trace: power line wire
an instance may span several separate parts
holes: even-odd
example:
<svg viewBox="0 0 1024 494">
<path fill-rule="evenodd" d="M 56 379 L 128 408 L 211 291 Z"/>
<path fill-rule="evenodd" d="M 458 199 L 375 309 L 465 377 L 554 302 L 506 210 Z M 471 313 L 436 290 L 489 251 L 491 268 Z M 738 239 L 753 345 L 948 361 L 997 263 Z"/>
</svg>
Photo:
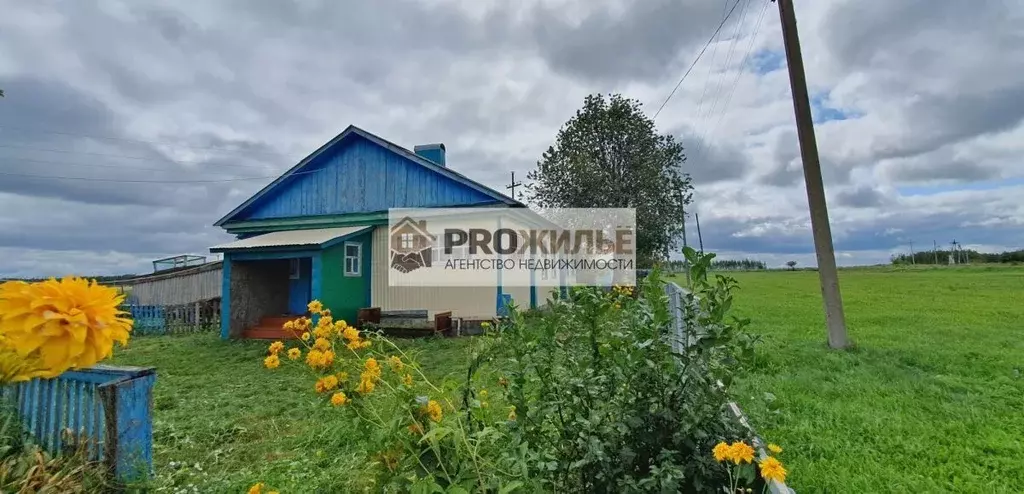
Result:
<svg viewBox="0 0 1024 494">
<path fill-rule="evenodd" d="M 714 99 L 701 133 L 695 153 L 695 156 L 700 155 L 702 149 L 704 145 L 710 122 L 714 119 L 715 110 L 722 95 L 722 84 L 725 79 L 724 76 L 718 79 L 718 85 L 716 86 Z M 724 70 L 728 70 L 737 41 L 739 38 L 739 33 L 746 15 L 751 0 L 747 0 L 741 12 L 741 17 L 737 24 L 733 35 L 730 41 L 726 59 L 723 66 Z"/>
<path fill-rule="evenodd" d="M 115 158 L 138 160 L 152 162 L 165 162 L 183 165 L 204 163 L 208 165 L 213 165 L 227 167 L 253 168 L 252 165 L 225 163 L 212 163 L 206 160 L 176 160 L 164 157 L 154 158 L 150 158 L 134 156 L 128 156 L 115 154 L 80 151 L 63 150 L 4 144 L 0 144 L 0 148 L 17 149 L 44 152 L 77 155 L 84 155 Z"/>
<path fill-rule="evenodd" d="M 715 124 L 708 135 L 708 138 L 712 137 L 726 114 L 733 95 L 738 85 L 738 83 L 758 35 L 765 13 L 770 2 L 765 0 L 751 36 L 743 58 L 740 65 L 740 69 L 737 73 L 723 106 L 723 110 Z"/>
<path fill-rule="evenodd" d="M 50 176 L 16 173 L 0 172 L 0 175 L 44 179 L 67 180 L 73 180 L 95 182 L 120 183 L 143 183 L 166 184 L 189 184 L 212 183 L 221 183 L 251 180 L 276 179 L 280 176 L 247 177 L 227 179 L 209 180 L 146 180 L 114 179 L 83 177 Z M 289 177 L 314 173 L 318 173 L 322 170 L 316 170 L 312 171 L 292 173 Z"/>
<path fill-rule="evenodd" d="M 5 125 L 0 127 L 0 130 L 8 129 L 26 132 L 68 136 L 119 141 L 165 146 L 173 146 L 201 150 L 268 155 L 289 158 L 280 152 L 231 149 L 213 146 L 198 146 L 183 144 L 171 144 L 159 141 L 135 139 L 120 137 L 106 136 L 58 131 Z"/>
<path fill-rule="evenodd" d="M 717 53 L 718 43 L 715 43 L 712 50 L 711 59 L 708 65 L 707 73 L 701 95 L 699 99 L 696 113 L 697 115 L 697 119 L 700 120 L 703 113 L 703 102 L 706 96 L 714 66 Z M 728 11 L 729 0 L 724 0 L 723 3 L 722 17 L 724 19 Z M 713 40 L 718 38 L 714 37 Z"/>
<path fill-rule="evenodd" d="M 703 47 L 694 60 L 661 105 L 652 118 L 652 120 L 657 118 L 660 113 L 674 95 L 678 89 L 704 53 L 713 40 L 721 30 L 738 5 L 743 0 L 736 0 L 736 2 L 731 9 L 718 26 L 712 36 Z"/>
</svg>

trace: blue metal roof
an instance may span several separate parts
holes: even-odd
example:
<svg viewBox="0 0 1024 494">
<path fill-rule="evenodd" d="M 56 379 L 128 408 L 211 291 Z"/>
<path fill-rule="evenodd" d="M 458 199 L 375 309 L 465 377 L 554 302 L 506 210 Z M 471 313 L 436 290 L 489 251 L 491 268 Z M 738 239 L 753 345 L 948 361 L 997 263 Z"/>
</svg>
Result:
<svg viewBox="0 0 1024 494">
<path fill-rule="evenodd" d="M 303 216 L 387 210 L 396 207 L 477 206 L 488 202 L 514 207 L 526 207 L 524 204 L 404 148 L 352 125 L 346 129 L 215 223 L 217 227 L 233 221 L 273 217 Z M 357 147 L 354 156 L 337 157 L 346 145 L 360 141 L 369 142 Z"/>
</svg>

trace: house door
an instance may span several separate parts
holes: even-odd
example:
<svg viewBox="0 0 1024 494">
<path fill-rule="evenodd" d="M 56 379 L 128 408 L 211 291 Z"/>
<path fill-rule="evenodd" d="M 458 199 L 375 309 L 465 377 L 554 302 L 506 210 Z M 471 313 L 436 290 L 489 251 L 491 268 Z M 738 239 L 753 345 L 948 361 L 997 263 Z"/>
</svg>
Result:
<svg viewBox="0 0 1024 494">
<path fill-rule="evenodd" d="M 311 300 L 312 263 L 310 258 L 296 258 L 289 260 L 289 302 L 288 306 L 290 314 L 299 315 L 306 314 L 307 310 L 307 306 Z"/>
</svg>

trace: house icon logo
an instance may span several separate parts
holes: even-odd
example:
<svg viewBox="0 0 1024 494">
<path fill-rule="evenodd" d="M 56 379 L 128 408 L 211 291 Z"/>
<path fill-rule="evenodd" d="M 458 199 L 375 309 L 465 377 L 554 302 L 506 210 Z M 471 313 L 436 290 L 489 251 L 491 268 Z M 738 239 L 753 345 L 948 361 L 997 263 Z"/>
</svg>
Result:
<svg viewBox="0 0 1024 494">
<path fill-rule="evenodd" d="M 406 216 L 390 227 L 390 240 L 391 268 L 403 273 L 407 273 L 422 267 L 431 267 L 432 251 L 436 237 L 427 231 L 425 220 L 415 220 Z"/>
</svg>

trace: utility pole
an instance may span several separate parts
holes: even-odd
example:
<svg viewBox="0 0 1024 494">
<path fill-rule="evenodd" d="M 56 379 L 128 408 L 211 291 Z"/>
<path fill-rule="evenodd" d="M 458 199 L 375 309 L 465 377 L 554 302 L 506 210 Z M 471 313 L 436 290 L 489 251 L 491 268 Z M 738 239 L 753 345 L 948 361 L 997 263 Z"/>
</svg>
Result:
<svg viewBox="0 0 1024 494">
<path fill-rule="evenodd" d="M 520 182 L 516 183 L 513 170 L 511 173 L 511 181 L 510 185 L 506 186 L 506 188 L 511 190 L 511 196 L 513 200 L 516 200 L 515 192 L 515 188 L 523 184 Z"/>
<path fill-rule="evenodd" d="M 688 260 L 684 253 L 683 260 L 683 269 L 685 273 L 688 288 L 692 287 L 690 269 L 689 271 L 690 266 Z M 682 236 L 684 248 L 684 252 L 688 244 L 687 245 L 686 227 L 686 217 L 685 208 L 683 208 L 683 215 Z"/>
<path fill-rule="evenodd" d="M 797 128 L 814 241 L 828 334 L 828 343 L 831 348 L 838 349 L 846 348 L 848 344 L 846 325 L 823 184 L 803 63 L 792 0 L 777 0 L 781 19 L 783 37 L 791 86 Z"/>
<path fill-rule="evenodd" d="M 915 254 L 913 249 L 913 245 L 912 241 L 909 242 L 910 246 L 910 251 L 911 255 L 912 265 L 916 265 Z"/>
<path fill-rule="evenodd" d="M 704 252 L 701 231 L 699 221 L 699 214 L 695 212 L 695 219 L 697 230 L 699 243 L 699 247 L 701 255 L 704 255 Z"/>
<path fill-rule="evenodd" d="M 936 266 L 939 264 L 938 260 L 937 247 L 937 243 L 934 239 L 933 242 L 933 248 L 934 258 Z"/>
</svg>

